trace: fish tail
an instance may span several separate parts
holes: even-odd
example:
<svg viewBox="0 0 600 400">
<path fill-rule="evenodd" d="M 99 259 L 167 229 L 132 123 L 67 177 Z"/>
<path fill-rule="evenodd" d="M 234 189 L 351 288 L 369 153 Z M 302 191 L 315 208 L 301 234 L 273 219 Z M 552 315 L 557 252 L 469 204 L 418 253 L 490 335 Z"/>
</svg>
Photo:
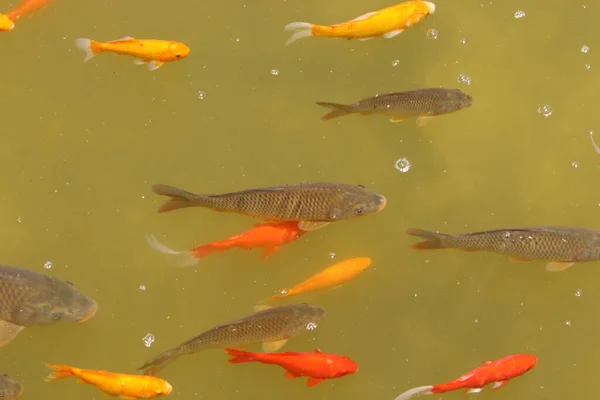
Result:
<svg viewBox="0 0 600 400">
<path fill-rule="evenodd" d="M 85 38 L 77 38 L 75 42 L 76 47 L 80 49 L 86 53 L 86 56 L 83 62 L 87 62 L 102 51 L 100 44 L 96 41 Z"/>
<path fill-rule="evenodd" d="M 203 202 L 199 200 L 198 196 L 194 194 L 171 186 L 160 184 L 156 184 L 152 186 L 152 191 L 156 194 L 163 195 L 171 197 L 171 199 L 164 203 L 158 210 L 159 213 L 166 212 L 182 208 L 203 205 Z"/>
<path fill-rule="evenodd" d="M 436 249 L 440 249 L 447 248 L 446 242 L 452 236 L 446 234 L 438 233 L 419 229 L 411 228 L 407 228 L 405 231 L 407 234 L 420 237 L 426 239 L 425 241 L 416 243 L 412 245 L 412 248 L 418 250 Z"/>
<path fill-rule="evenodd" d="M 353 107 L 349 105 L 345 105 L 341 104 L 326 102 L 317 102 L 318 105 L 332 109 L 332 111 L 325 115 L 320 119 L 324 120 L 324 121 L 343 116 L 351 114 L 355 112 Z"/>
<path fill-rule="evenodd" d="M 433 392 L 432 393 L 433 386 L 429 385 L 430 386 L 423 386 L 410 389 L 401 394 L 397 397 L 396 396 L 395 400 L 407 400 L 415 396 L 432 394 Z"/>
<path fill-rule="evenodd" d="M 286 46 L 295 41 L 302 38 L 313 36 L 313 24 L 305 22 L 293 22 L 286 25 L 284 29 L 287 31 L 295 31 L 285 44 Z"/>
<path fill-rule="evenodd" d="M 234 358 L 228 359 L 229 363 L 242 363 L 258 361 L 254 353 L 247 351 L 226 348 L 225 350 L 226 350 L 229 355 L 233 357 Z"/>
<path fill-rule="evenodd" d="M 42 363 L 45 365 L 51 370 L 50 374 L 44 379 L 47 381 L 52 381 L 76 375 L 73 372 L 73 368 L 69 366 L 60 364 Z"/>
<path fill-rule="evenodd" d="M 215 244 L 210 243 L 193 248 L 190 251 L 195 258 L 202 258 L 216 252 L 221 252 L 227 249 L 225 248 L 213 245 Z"/>
</svg>

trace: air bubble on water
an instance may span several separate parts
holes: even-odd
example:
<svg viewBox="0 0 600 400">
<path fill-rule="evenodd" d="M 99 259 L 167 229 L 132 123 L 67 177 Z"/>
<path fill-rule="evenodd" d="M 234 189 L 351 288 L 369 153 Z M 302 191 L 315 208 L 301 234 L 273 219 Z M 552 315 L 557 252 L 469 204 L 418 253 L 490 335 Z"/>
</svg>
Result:
<svg viewBox="0 0 600 400">
<path fill-rule="evenodd" d="M 516 19 L 520 19 L 526 16 L 526 13 L 524 11 L 520 10 L 519 10 L 515 12 L 514 17 Z"/>
<path fill-rule="evenodd" d="M 580 288 L 578 288 L 575 293 L 576 298 L 577 297 L 581 297 L 582 293 L 582 289 Z"/>
<path fill-rule="evenodd" d="M 472 78 L 469 76 L 465 74 L 460 74 L 457 79 L 457 81 L 460 85 L 461 84 L 471 85 L 472 81 Z"/>
<path fill-rule="evenodd" d="M 315 330 L 317 328 L 317 324 L 313 322 L 309 322 L 306 326 L 306 330 Z"/>
<path fill-rule="evenodd" d="M 205 92 L 201 90 L 198 93 L 198 97 L 201 101 L 202 100 L 205 98 Z"/>
<path fill-rule="evenodd" d="M 544 115 L 542 116 L 546 117 L 550 116 L 553 112 L 552 108 L 550 105 L 546 104 L 544 105 L 540 105 L 537 110 L 539 114 Z"/>
<path fill-rule="evenodd" d="M 336 257 L 336 253 L 332 252 L 329 254 L 329 256 L 332 260 L 333 259 Z"/>
<path fill-rule="evenodd" d="M 270 73 L 272 74 L 270 75 L 277 76 L 279 75 L 279 70 L 275 69 L 272 69 Z"/>
<path fill-rule="evenodd" d="M 21 223 L 22 222 L 21 217 L 18 217 L 17 220 L 18 223 Z"/>
<path fill-rule="evenodd" d="M 398 60 L 394 60 L 392 63 L 393 67 L 397 67 L 399 65 L 400 61 L 401 60 L 396 59 Z"/>
<path fill-rule="evenodd" d="M 465 38 L 464 38 L 460 40 L 460 43 L 463 44 L 467 44 L 468 40 Z"/>
<path fill-rule="evenodd" d="M 142 285 L 139 285 L 139 290 L 145 291 L 146 290 L 146 286 L 144 284 L 140 284 Z"/>
<path fill-rule="evenodd" d="M 569 320 L 570 321 L 565 321 L 565 325 L 570 327 L 571 325 L 571 321 Z"/>
<path fill-rule="evenodd" d="M 427 32 L 427 36 L 430 38 L 434 39 L 438 39 L 439 35 L 439 34 L 438 30 L 434 28 L 430 28 Z"/>
<path fill-rule="evenodd" d="M 286 295 L 288 294 L 288 290 L 284 289 L 282 289 L 278 292 L 282 295 Z"/>
<path fill-rule="evenodd" d="M 397 160 L 394 165 L 394 168 L 403 173 L 405 173 L 409 171 L 411 167 L 411 163 L 408 159 L 403 157 Z"/>
<path fill-rule="evenodd" d="M 581 48 L 580 51 L 585 54 L 589 52 L 590 48 L 589 46 L 584 44 Z"/>
<path fill-rule="evenodd" d="M 588 70 L 592 69 L 591 68 L 591 64 L 585 64 L 585 68 Z"/>
<path fill-rule="evenodd" d="M 142 338 L 142 342 L 143 340 L 145 346 L 148 347 L 149 347 L 154 343 L 155 339 L 155 337 L 150 333 L 149 333 L 144 337 Z"/>
<path fill-rule="evenodd" d="M 572 162 L 571 161 L 571 165 L 572 167 L 577 169 L 578 167 L 578 162 L 576 161 Z"/>
<path fill-rule="evenodd" d="M 239 38 L 234 39 L 237 41 L 235 42 L 240 42 L 241 39 Z"/>
<path fill-rule="evenodd" d="M 53 265 L 51 261 L 46 261 L 43 266 L 43 268 L 47 269 L 51 269 Z"/>
</svg>

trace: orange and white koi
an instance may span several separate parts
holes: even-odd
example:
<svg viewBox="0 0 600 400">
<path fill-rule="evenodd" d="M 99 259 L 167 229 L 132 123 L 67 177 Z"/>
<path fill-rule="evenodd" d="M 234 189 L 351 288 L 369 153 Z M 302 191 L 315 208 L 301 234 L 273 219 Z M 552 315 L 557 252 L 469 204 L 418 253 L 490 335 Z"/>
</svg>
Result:
<svg viewBox="0 0 600 400">
<path fill-rule="evenodd" d="M 398 396 L 395 400 L 408 400 L 414 396 L 428 394 L 436 394 L 463 389 L 468 393 L 479 393 L 485 385 L 493 383 L 493 391 L 502 387 L 511 379 L 519 376 L 525 373 L 534 367 L 537 363 L 537 357 L 530 354 L 515 354 L 493 361 L 485 361 L 483 365 L 475 369 L 468 372 L 457 379 L 444 383 L 436 385 L 424 386 L 411 389 Z"/>
<path fill-rule="evenodd" d="M 0 32 L 3 31 L 9 31 L 13 29 L 15 25 L 14 23 L 8 16 L 4 14 L 0 14 Z"/>
<path fill-rule="evenodd" d="M 25 16 L 34 12 L 40 10 L 46 6 L 49 2 L 49 0 L 26 0 L 16 8 L 5 15 L 12 21 L 16 22 Z"/>
<path fill-rule="evenodd" d="M 149 70 L 153 71 L 159 68 L 166 62 L 173 62 L 187 57 L 191 50 L 187 45 L 179 42 L 167 40 L 141 39 L 137 39 L 130 37 L 123 38 L 104 43 L 84 38 L 76 39 L 75 43 L 77 47 L 87 53 L 84 62 L 88 61 L 96 55 L 105 52 L 111 52 L 120 55 L 127 55 L 135 57 L 134 63 L 140 65 L 147 63 Z"/>
<path fill-rule="evenodd" d="M 51 373 L 46 379 L 46 381 L 52 381 L 73 376 L 78 378 L 80 382 L 90 384 L 96 386 L 110 396 L 118 396 L 124 399 L 144 399 L 165 396 L 171 393 L 172 387 L 167 381 L 153 376 L 121 374 L 98 370 L 87 370 L 59 364 L 43 363 L 51 369 Z"/>
<path fill-rule="evenodd" d="M 401 33 L 407 28 L 422 22 L 427 16 L 435 12 L 435 5 L 429 1 L 419 0 L 412 0 L 376 11 L 367 13 L 349 21 L 328 26 L 312 24 L 305 22 L 293 22 L 285 26 L 285 31 L 296 31 L 286 42 L 286 46 L 301 38 L 313 36 L 366 40 L 377 37 L 391 38 Z"/>
</svg>

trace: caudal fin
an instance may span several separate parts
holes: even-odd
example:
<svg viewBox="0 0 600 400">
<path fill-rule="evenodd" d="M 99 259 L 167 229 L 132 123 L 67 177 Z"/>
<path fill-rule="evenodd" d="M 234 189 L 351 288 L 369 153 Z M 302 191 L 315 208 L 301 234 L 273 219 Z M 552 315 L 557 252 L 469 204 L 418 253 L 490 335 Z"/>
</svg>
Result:
<svg viewBox="0 0 600 400">
<path fill-rule="evenodd" d="M 44 379 L 47 381 L 52 381 L 72 376 L 74 376 L 74 374 L 71 367 L 66 365 L 46 363 L 42 363 L 45 365 L 51 370 L 50 374 Z"/>
<path fill-rule="evenodd" d="M 243 363 L 257 361 L 253 353 L 251 352 L 240 350 L 227 348 L 225 349 L 229 355 L 233 357 L 234 358 L 228 359 L 229 363 Z"/>
<path fill-rule="evenodd" d="M 407 400 L 415 396 L 432 394 L 432 392 L 433 386 L 429 385 L 431 386 L 424 386 L 418 387 L 408 390 L 397 397 L 396 396 L 395 400 Z"/>
<path fill-rule="evenodd" d="M 227 249 L 226 248 L 214 246 L 213 244 L 206 244 L 191 249 L 190 252 L 193 256 L 194 257 L 198 259 L 201 258 L 205 257 L 213 253 L 220 252 L 221 252 Z"/>
<path fill-rule="evenodd" d="M 92 40 L 85 38 L 79 38 L 75 40 L 75 45 L 80 49 L 86 53 L 86 58 L 85 56 L 84 62 L 86 62 L 93 58 L 97 54 L 100 52 L 96 42 Z"/>
<path fill-rule="evenodd" d="M 320 119 L 324 121 L 354 113 L 352 106 L 334 103 L 326 102 L 317 102 L 318 105 L 328 108 L 332 109 L 332 111 L 325 115 Z"/>
<path fill-rule="evenodd" d="M 166 202 L 159 208 L 158 212 L 160 213 L 187 207 L 191 207 L 196 205 L 194 201 L 198 197 L 194 194 L 171 186 L 160 184 L 156 184 L 152 186 L 152 190 L 155 194 L 164 195 L 172 198 Z"/>
<path fill-rule="evenodd" d="M 172 266 L 177 267 L 188 267 L 197 264 L 198 260 L 191 252 L 187 251 L 179 251 L 172 249 L 160 242 L 158 240 L 154 235 L 146 235 L 146 240 L 149 245 L 155 250 L 163 254 L 165 258 Z"/>
<path fill-rule="evenodd" d="M 287 31 L 295 31 L 285 44 L 286 46 L 295 41 L 299 39 L 312 36 L 313 24 L 305 22 L 293 22 L 286 25 L 284 29 Z"/>
<path fill-rule="evenodd" d="M 447 247 L 444 243 L 445 239 L 449 238 L 450 235 L 428 231 L 419 229 L 412 228 L 408 228 L 404 230 L 407 234 L 420 237 L 427 240 L 416 243 L 412 245 L 412 248 L 417 250 L 438 249 L 442 249 Z"/>
</svg>

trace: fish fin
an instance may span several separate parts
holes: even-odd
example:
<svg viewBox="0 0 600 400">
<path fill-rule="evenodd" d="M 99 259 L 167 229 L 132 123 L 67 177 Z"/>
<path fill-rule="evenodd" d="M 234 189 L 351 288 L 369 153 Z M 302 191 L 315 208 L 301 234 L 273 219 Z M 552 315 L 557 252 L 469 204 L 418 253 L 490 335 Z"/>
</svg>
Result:
<svg viewBox="0 0 600 400">
<path fill-rule="evenodd" d="M 472 394 L 476 393 L 480 393 L 482 390 L 482 388 L 467 388 L 466 390 L 465 388 L 465 393 L 472 393 Z"/>
<path fill-rule="evenodd" d="M 435 13 L 436 7 L 434 3 L 427 1 L 424 2 L 428 8 L 429 12 L 429 14 L 431 14 Z"/>
<path fill-rule="evenodd" d="M 485 360 L 481 363 L 484 365 L 492 363 L 492 361 L 490 360 Z"/>
<path fill-rule="evenodd" d="M 11 342 L 25 327 L 17 325 L 6 321 L 0 321 L 0 347 L 4 346 Z"/>
<path fill-rule="evenodd" d="M 78 38 L 75 41 L 75 46 L 86 53 L 84 60 L 85 63 L 91 59 L 102 51 L 100 46 L 98 42 L 85 38 Z"/>
<path fill-rule="evenodd" d="M 401 30 L 394 30 L 386 33 L 382 35 L 383 37 L 387 39 L 392 38 L 403 32 L 403 29 L 399 29 Z"/>
<path fill-rule="evenodd" d="M 371 37 L 366 37 L 364 38 L 358 38 L 359 41 L 365 41 L 370 40 L 373 38 Z"/>
<path fill-rule="evenodd" d="M 416 122 L 417 126 L 422 127 L 423 127 L 427 125 L 437 117 L 434 116 L 421 116 L 416 119 Z"/>
<path fill-rule="evenodd" d="M 153 235 L 145 235 L 146 243 L 156 251 L 162 253 L 163 255 L 168 261 L 171 266 L 181 268 L 188 267 L 197 264 L 199 261 L 198 257 L 196 257 L 192 251 L 180 251 L 174 250 L 159 242 L 157 238 Z"/>
<path fill-rule="evenodd" d="M 152 186 L 152 190 L 155 194 L 167 196 L 172 197 L 160 207 L 158 211 L 159 213 L 166 212 L 182 208 L 195 206 L 196 205 L 194 201 L 197 197 L 193 194 L 185 191 L 171 186 L 160 184 L 156 184 Z"/>
<path fill-rule="evenodd" d="M 321 120 L 325 121 L 339 117 L 344 116 L 355 113 L 354 106 L 335 103 L 327 102 L 316 102 L 316 104 L 331 109 L 332 111 L 322 117 L 321 116 Z"/>
<path fill-rule="evenodd" d="M 415 396 L 432 394 L 432 390 L 434 386 L 429 385 L 427 386 L 415 387 L 404 392 L 394 399 L 397 400 L 408 400 L 411 398 Z"/>
<path fill-rule="evenodd" d="M 253 354 L 254 353 L 242 350 L 227 348 L 226 347 L 226 352 L 234 358 L 232 358 L 227 361 L 230 363 L 244 363 L 249 362 L 256 361 L 256 359 Z"/>
<path fill-rule="evenodd" d="M 148 62 L 148 68 L 150 71 L 154 71 L 163 66 L 164 64 L 164 62 L 155 60 Z"/>
<path fill-rule="evenodd" d="M 290 379 L 294 379 L 300 377 L 300 376 L 292 372 L 293 371 L 286 370 L 284 376 Z"/>
<path fill-rule="evenodd" d="M 298 228 L 304 231 L 313 231 L 324 227 L 328 225 L 330 223 L 328 222 L 327 222 L 305 221 L 299 221 L 297 227 L 298 225 Z"/>
<path fill-rule="evenodd" d="M 272 306 L 264 304 L 260 304 L 255 306 L 254 307 L 255 312 L 259 312 L 267 309 L 272 308 Z"/>
<path fill-rule="evenodd" d="M 134 58 L 133 63 L 137 65 L 142 65 L 147 63 L 147 61 L 140 59 L 135 59 Z"/>
<path fill-rule="evenodd" d="M 280 340 L 268 342 L 263 343 L 262 347 L 265 353 L 273 353 L 279 350 L 280 349 L 287 343 L 288 339 L 283 339 L 281 340 Z"/>
<path fill-rule="evenodd" d="M 364 20 L 377 13 L 377 11 L 372 11 L 374 12 L 369 12 L 355 18 L 347 22 L 358 21 Z"/>
<path fill-rule="evenodd" d="M 407 118 L 398 116 L 393 116 L 390 118 L 390 122 L 396 123 L 404 121 Z"/>
<path fill-rule="evenodd" d="M 408 235 L 417 236 L 427 240 L 425 241 L 416 243 L 412 245 L 412 248 L 416 250 L 435 249 L 441 249 L 446 248 L 444 241 L 452 236 L 450 235 L 428 231 L 420 229 L 412 228 L 408 228 L 404 230 Z"/>
<path fill-rule="evenodd" d="M 322 350 L 318 348 L 315 348 L 314 351 L 316 353 L 323 354 Z"/>
<path fill-rule="evenodd" d="M 572 262 L 564 262 L 555 261 L 548 263 L 546 266 L 546 270 L 550 272 L 560 272 L 565 270 L 574 265 L 574 263 Z"/>
<path fill-rule="evenodd" d="M 66 365 L 58 364 L 46 363 L 42 363 L 45 365 L 51 370 L 49 375 L 44 380 L 48 382 L 72 376 L 74 376 L 73 369 L 72 367 Z"/>
<path fill-rule="evenodd" d="M 260 258 L 264 260 L 276 252 L 279 248 L 279 246 L 272 246 L 265 248 L 265 249 L 261 254 Z"/>
<path fill-rule="evenodd" d="M 495 382 L 492 388 L 493 390 L 497 390 L 504 386 L 509 381 L 505 380 L 503 381 Z"/>
<path fill-rule="evenodd" d="M 315 386 L 324 381 L 324 379 L 319 378 L 309 377 L 309 378 L 306 383 L 308 387 L 312 387 Z"/>
<path fill-rule="evenodd" d="M 285 43 L 286 46 L 299 39 L 309 37 L 313 35 L 312 30 L 313 32 L 313 24 L 305 22 L 292 22 L 285 26 L 284 30 L 289 31 L 295 31 L 289 39 Z"/>
<path fill-rule="evenodd" d="M 113 43 L 122 41 L 131 40 L 136 40 L 132 37 L 128 36 L 124 36 L 124 37 L 117 39 L 109 41 L 108 43 Z"/>
</svg>

